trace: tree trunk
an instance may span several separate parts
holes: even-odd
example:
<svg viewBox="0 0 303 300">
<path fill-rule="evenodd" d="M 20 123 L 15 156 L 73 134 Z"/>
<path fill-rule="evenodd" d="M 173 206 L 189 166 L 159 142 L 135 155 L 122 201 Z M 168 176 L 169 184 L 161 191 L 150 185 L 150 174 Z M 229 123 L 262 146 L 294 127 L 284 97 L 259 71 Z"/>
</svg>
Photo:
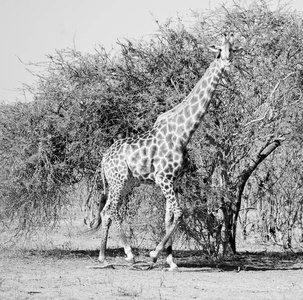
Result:
<svg viewBox="0 0 303 300">
<path fill-rule="evenodd" d="M 271 154 L 275 149 L 281 145 L 281 139 L 275 139 L 277 140 L 267 142 L 267 143 L 259 152 L 256 157 L 257 158 L 252 159 L 247 169 L 243 170 L 238 177 L 236 189 L 236 199 L 237 197 L 236 205 L 232 220 L 231 229 L 229 240 L 230 245 L 234 253 L 236 253 L 236 236 L 237 222 L 241 206 L 242 196 L 246 183 L 249 178 L 253 172 L 263 160 Z"/>
</svg>

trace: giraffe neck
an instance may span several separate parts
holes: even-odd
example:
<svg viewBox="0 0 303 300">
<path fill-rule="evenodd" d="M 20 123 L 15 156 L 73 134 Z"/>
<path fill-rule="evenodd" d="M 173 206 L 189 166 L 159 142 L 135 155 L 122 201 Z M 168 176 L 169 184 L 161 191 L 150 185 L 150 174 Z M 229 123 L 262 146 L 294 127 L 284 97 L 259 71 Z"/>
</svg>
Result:
<svg viewBox="0 0 303 300">
<path fill-rule="evenodd" d="M 174 134 L 182 145 L 182 146 L 186 146 L 199 125 L 208 108 L 213 96 L 215 90 L 221 78 L 224 67 L 222 65 L 220 59 L 216 59 L 209 67 L 202 78 L 199 81 L 191 92 L 179 105 L 159 116 L 154 127 L 155 127 L 168 133 L 170 132 Z"/>
</svg>

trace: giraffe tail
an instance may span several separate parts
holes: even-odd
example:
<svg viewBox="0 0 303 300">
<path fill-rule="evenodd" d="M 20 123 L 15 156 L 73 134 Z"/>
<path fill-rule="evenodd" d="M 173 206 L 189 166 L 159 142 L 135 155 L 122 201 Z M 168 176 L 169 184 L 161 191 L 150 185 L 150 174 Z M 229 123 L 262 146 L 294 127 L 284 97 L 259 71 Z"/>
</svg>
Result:
<svg viewBox="0 0 303 300">
<path fill-rule="evenodd" d="M 90 229 L 91 230 L 95 230 L 99 228 L 102 222 L 101 215 L 101 213 L 106 203 L 107 199 L 106 181 L 105 174 L 102 162 L 97 168 L 93 179 L 93 184 L 91 190 L 87 199 L 86 198 L 85 208 L 84 210 L 89 217 L 85 216 L 84 222 Z M 98 185 L 97 183 L 100 175 L 101 173 L 101 177 L 103 188 L 101 195 L 100 200 L 96 202 L 91 200 L 93 194 L 97 195 L 98 194 L 97 189 L 98 191 Z M 96 206 L 97 203 L 97 208 Z"/>
<path fill-rule="evenodd" d="M 96 173 L 97 176 L 95 177 L 98 177 L 98 173 L 102 174 L 101 175 L 103 189 L 100 200 L 98 208 L 97 220 L 93 226 L 90 228 L 93 230 L 95 230 L 99 228 L 102 222 L 101 215 L 101 213 L 106 203 L 107 199 L 106 181 L 104 168 L 102 162 L 101 163 L 100 170 L 101 171 Z M 96 179 L 97 181 L 97 178 Z"/>
</svg>

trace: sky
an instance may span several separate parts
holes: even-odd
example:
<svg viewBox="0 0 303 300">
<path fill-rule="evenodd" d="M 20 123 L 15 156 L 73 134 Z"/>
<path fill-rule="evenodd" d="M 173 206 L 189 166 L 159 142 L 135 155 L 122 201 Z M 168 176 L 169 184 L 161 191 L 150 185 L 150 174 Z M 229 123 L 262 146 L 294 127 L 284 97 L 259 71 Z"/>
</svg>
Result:
<svg viewBox="0 0 303 300">
<path fill-rule="evenodd" d="M 0 39 L 1 43 L 0 52 L 0 102 L 11 103 L 17 100 L 31 101 L 30 95 L 24 95 L 21 91 L 23 83 L 32 85 L 37 79 L 26 70 L 28 63 L 38 63 L 46 60 L 46 56 L 53 53 L 57 50 L 68 48 L 74 48 L 85 53 L 94 53 L 95 46 L 102 45 L 108 50 L 115 46 L 118 39 L 123 41 L 124 38 L 137 39 L 157 32 L 156 18 L 160 23 L 171 17 L 190 15 L 190 10 L 202 10 L 213 9 L 223 3 L 229 3 L 233 0 L 149 0 L 0 0 Z M 295 9 L 303 12 L 303 0 L 293 0 L 290 5 Z M 269 1 L 274 5 L 279 1 Z"/>
</svg>

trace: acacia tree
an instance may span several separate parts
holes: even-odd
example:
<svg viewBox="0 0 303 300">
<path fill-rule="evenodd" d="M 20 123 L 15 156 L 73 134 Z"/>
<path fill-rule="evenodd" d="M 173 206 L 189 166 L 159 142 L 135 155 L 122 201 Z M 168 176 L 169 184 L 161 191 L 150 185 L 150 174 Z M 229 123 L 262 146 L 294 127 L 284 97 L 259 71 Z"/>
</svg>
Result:
<svg viewBox="0 0 303 300">
<path fill-rule="evenodd" d="M 302 79 L 301 67 L 302 59 L 300 44 L 302 40 L 302 24 L 300 16 L 290 12 L 283 7 L 272 12 L 264 1 L 247 7 L 236 4 L 232 9 L 224 9 L 214 13 L 212 19 L 199 23 L 211 22 L 220 32 L 225 28 L 235 32 L 239 32 L 239 37 L 244 45 L 244 54 L 235 67 L 237 71 L 232 74 L 228 83 L 217 93 L 216 100 L 205 120 L 205 124 L 196 140 L 196 149 L 200 149 L 201 157 L 204 166 L 210 166 L 207 178 L 215 177 L 208 183 L 213 194 L 210 198 L 210 202 L 216 201 L 224 214 L 225 235 L 223 246 L 229 240 L 233 251 L 236 252 L 235 238 L 237 221 L 243 196 L 247 193 L 245 186 L 253 172 L 261 162 L 283 143 L 290 143 L 294 138 L 293 130 L 297 122 L 302 119 L 301 111 Z M 220 183 L 214 185 L 214 180 Z"/>
<path fill-rule="evenodd" d="M 301 171 L 302 147 L 296 143 L 290 142 L 289 144 L 283 143 L 279 149 L 260 167 L 260 171 L 251 179 L 250 186 L 250 193 L 246 195 L 244 202 L 244 206 L 250 208 L 259 218 L 258 222 L 254 221 L 255 226 L 249 229 L 255 234 L 258 233 L 262 238 L 266 242 L 270 240 L 275 244 L 286 248 L 290 248 L 299 244 L 302 240 L 302 194 Z M 248 210 L 245 214 L 247 224 L 251 221 L 251 217 Z"/>
</svg>

